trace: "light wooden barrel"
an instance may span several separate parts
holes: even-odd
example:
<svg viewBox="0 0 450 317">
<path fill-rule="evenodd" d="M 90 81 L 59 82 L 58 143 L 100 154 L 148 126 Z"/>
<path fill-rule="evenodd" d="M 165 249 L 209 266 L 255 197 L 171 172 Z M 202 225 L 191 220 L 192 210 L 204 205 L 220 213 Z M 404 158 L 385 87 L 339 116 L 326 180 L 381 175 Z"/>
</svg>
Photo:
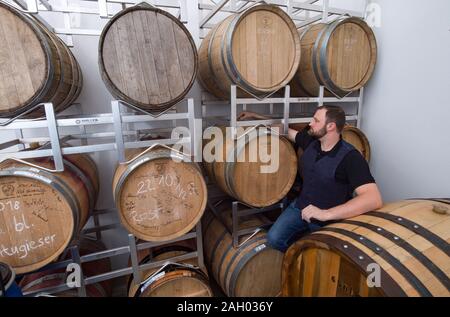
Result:
<svg viewBox="0 0 450 317">
<path fill-rule="evenodd" d="M 204 253 L 206 262 L 209 266 L 211 273 L 226 295 L 232 297 L 268 297 L 279 296 L 281 289 L 281 273 L 283 254 L 275 249 L 270 248 L 267 244 L 266 232 L 262 230 L 252 237 L 249 235 L 242 236 L 240 240 L 241 245 L 237 249 L 233 247 L 232 238 L 225 226 L 210 212 L 207 212 L 203 220 L 204 230 Z M 261 225 L 262 221 L 256 217 L 252 219 L 242 219 L 240 223 L 240 228 L 243 229 Z M 231 227 L 231 212 L 228 210 L 223 210 L 226 216 L 226 221 Z M 225 208 L 222 205 L 218 208 Z"/>
<path fill-rule="evenodd" d="M 350 125 L 346 125 L 342 132 L 342 139 L 351 144 L 360 152 L 367 162 L 369 162 L 371 153 L 370 146 L 368 139 L 362 130 Z"/>
<path fill-rule="evenodd" d="M 3 44 L 0 50 L 0 62 L 3 75 L 0 79 L 0 117 L 14 117 L 30 109 L 37 104 L 45 102 L 52 102 L 57 112 L 63 110 L 72 104 L 80 93 L 82 85 L 82 74 L 78 63 L 68 47 L 54 34 L 35 18 L 1 2 L 0 7 L 0 40 Z M 44 114 L 42 107 L 31 113 L 26 117 L 36 117 Z"/>
<path fill-rule="evenodd" d="M 410 200 L 386 204 L 379 210 L 325 227 L 321 230 L 298 241 L 288 249 L 283 262 L 283 295 L 290 296 L 450 296 L 450 201 Z M 367 283 L 368 277 L 371 283 L 378 282 L 374 275 L 379 272 L 379 286 L 369 287 Z M 379 270 L 373 268 L 378 264 Z"/>
<path fill-rule="evenodd" d="M 365 159 L 368 163 L 370 161 L 370 157 L 371 153 L 370 144 L 366 136 L 363 131 L 353 126 L 346 124 L 342 132 L 342 139 L 354 146 L 361 154 Z M 309 124 L 305 123 L 301 123 L 299 124 L 290 124 L 290 128 L 300 131 L 304 129 Z M 303 155 L 303 151 L 299 148 L 297 152 L 299 160 L 302 155 Z"/>
<path fill-rule="evenodd" d="M 203 41 L 199 50 L 199 79 L 204 88 L 219 98 L 230 99 L 230 85 L 236 85 L 242 90 L 238 90 L 238 96 L 247 96 L 246 92 L 258 97 L 269 95 L 289 83 L 297 70 L 300 60 L 300 41 L 295 25 L 288 15 L 276 5 L 258 5 L 240 13 L 234 14 L 217 24 L 208 34 Z"/>
<path fill-rule="evenodd" d="M 197 267 L 196 259 L 188 259 L 178 263 L 185 266 L 170 265 L 146 271 L 143 276 L 143 281 L 140 285 L 136 285 L 130 277 L 128 287 L 128 297 L 212 297 L 213 293 L 209 285 L 208 277 L 201 269 Z M 192 252 L 193 250 L 182 245 L 162 248 L 150 256 L 148 250 L 143 250 L 138 253 L 140 264 L 167 260 L 172 257 L 179 256 Z"/>
<path fill-rule="evenodd" d="M 374 34 L 370 27 L 360 18 L 353 17 L 344 19 L 339 19 L 329 24 L 319 23 L 300 30 L 300 34 L 302 57 L 298 70 L 290 84 L 293 96 L 318 96 L 321 84 L 328 90 L 327 96 L 334 95 L 342 97 L 364 86 L 372 76 L 377 58 L 377 46 Z"/>
<path fill-rule="evenodd" d="M 47 270 L 25 275 L 22 279 L 19 284 L 24 292 L 29 293 L 31 292 L 35 293 L 40 291 L 45 293 L 46 289 L 66 284 L 68 274 L 64 268 L 60 269 Z M 84 263 L 81 265 L 83 273 L 86 278 L 106 273 L 111 271 L 111 262 L 109 258 L 104 258 L 98 260 Z M 86 285 L 86 297 L 110 297 L 112 294 L 112 280 L 107 280 L 99 283 Z M 107 248 L 99 241 L 94 241 L 83 237 L 78 244 L 79 248 L 79 252 L 81 256 L 99 252 Z M 58 297 L 78 297 L 78 289 L 70 289 L 65 291 L 51 294 Z M 70 255 L 66 255 L 66 259 L 70 258 Z"/>
<path fill-rule="evenodd" d="M 99 49 L 99 65 L 102 78 L 107 88 L 114 97 L 151 112 L 161 112 L 174 105 L 185 97 L 192 86 L 196 77 L 198 66 L 197 50 L 191 35 L 184 25 L 176 18 L 167 12 L 144 3 L 125 9 L 117 14 L 107 23 L 100 36 Z"/>
<path fill-rule="evenodd" d="M 207 188 L 199 167 L 196 163 L 188 162 L 178 162 L 173 159 L 182 159 L 179 154 L 162 147 L 158 147 L 138 158 L 129 164 L 121 164 L 117 167 L 113 181 L 114 200 L 118 209 L 121 221 L 126 229 L 140 239 L 147 241 L 168 241 L 183 235 L 191 230 L 198 222 L 203 214 L 207 199 Z M 127 160 L 135 157 L 140 151 L 139 150 L 127 152 Z"/>
<path fill-rule="evenodd" d="M 98 178 L 95 166 L 91 159 L 84 155 L 70 155 L 64 157 L 65 172 L 52 173 L 34 168 L 22 163 L 7 161 L 0 165 L 0 230 L 0 262 L 5 262 L 12 266 L 18 274 L 29 272 L 40 268 L 56 259 L 63 251 L 72 239 L 76 237 L 86 222 L 90 211 L 94 208 L 98 190 Z M 50 169 L 54 169 L 54 162 L 48 158 L 28 160 L 28 162 Z"/>
<path fill-rule="evenodd" d="M 262 129 L 245 130 L 249 133 L 244 137 L 242 133 L 238 135 L 239 140 L 233 140 L 225 132 L 225 128 L 221 128 L 223 139 L 218 141 L 215 151 L 216 157 L 221 158 L 221 162 L 215 160 L 209 164 L 204 158 L 204 166 L 211 180 L 215 182 L 224 192 L 242 202 L 255 207 L 263 207 L 271 205 L 281 200 L 287 193 L 294 183 L 297 171 L 297 160 L 295 152 L 291 144 L 286 138 L 275 135 L 268 129 Z M 278 142 L 278 154 L 273 154 L 272 162 L 264 162 L 258 153 L 259 149 L 264 153 L 271 153 L 272 142 Z M 264 174 L 262 168 L 266 168 L 272 163 L 275 170 Z M 217 141 L 213 138 L 205 147 L 212 145 Z M 274 143 L 273 148 L 276 152 L 277 147 Z"/>
</svg>

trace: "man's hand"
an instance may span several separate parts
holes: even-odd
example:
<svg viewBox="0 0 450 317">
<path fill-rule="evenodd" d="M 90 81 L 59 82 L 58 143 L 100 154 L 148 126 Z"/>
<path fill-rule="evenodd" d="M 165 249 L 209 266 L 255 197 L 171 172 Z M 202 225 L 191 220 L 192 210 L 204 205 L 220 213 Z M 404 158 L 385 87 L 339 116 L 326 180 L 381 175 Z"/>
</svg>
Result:
<svg viewBox="0 0 450 317">
<path fill-rule="evenodd" d="M 311 219 L 315 219 L 319 221 L 328 221 L 328 215 L 327 210 L 323 210 L 318 208 L 318 207 L 311 205 L 310 205 L 303 209 L 301 215 L 302 219 L 309 223 L 311 222 Z"/>
<path fill-rule="evenodd" d="M 238 120 L 259 119 L 264 120 L 269 118 L 253 112 L 245 111 L 243 112 L 241 112 L 237 119 Z"/>
<path fill-rule="evenodd" d="M 270 118 L 253 112 L 245 111 L 241 112 L 237 119 L 238 120 L 247 120 L 251 119 L 266 120 L 270 119 Z M 292 129 L 288 128 L 288 134 L 286 135 L 291 142 L 295 142 L 296 135 L 299 134 L 297 130 Z M 283 133 L 283 126 L 282 122 L 277 124 L 272 124 L 269 126 L 273 129 L 277 129 L 278 127 L 278 133 Z"/>
</svg>

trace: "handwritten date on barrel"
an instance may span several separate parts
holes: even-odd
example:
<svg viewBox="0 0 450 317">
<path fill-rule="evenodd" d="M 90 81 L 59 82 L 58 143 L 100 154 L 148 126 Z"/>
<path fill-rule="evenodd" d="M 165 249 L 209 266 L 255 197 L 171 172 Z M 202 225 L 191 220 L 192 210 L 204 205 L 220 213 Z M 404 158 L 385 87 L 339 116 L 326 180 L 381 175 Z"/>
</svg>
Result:
<svg viewBox="0 0 450 317">
<path fill-rule="evenodd" d="M 159 188 L 171 188 L 175 190 L 176 195 L 179 199 L 183 200 L 187 199 L 187 196 L 197 192 L 195 185 L 191 182 L 184 186 L 182 185 L 179 177 L 175 177 L 171 175 L 158 175 L 160 176 L 145 179 L 137 184 L 137 190 L 136 194 L 140 195 L 153 192 Z"/>
</svg>

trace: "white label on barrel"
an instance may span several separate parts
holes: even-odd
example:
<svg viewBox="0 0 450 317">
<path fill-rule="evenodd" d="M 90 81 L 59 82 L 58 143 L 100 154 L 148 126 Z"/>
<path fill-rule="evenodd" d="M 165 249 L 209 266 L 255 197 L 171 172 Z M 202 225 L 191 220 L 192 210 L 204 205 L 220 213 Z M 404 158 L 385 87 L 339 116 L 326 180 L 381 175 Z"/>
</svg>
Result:
<svg viewBox="0 0 450 317">
<path fill-rule="evenodd" d="M 256 252 L 259 252 L 267 247 L 266 246 L 265 244 L 264 244 L 262 244 L 254 248 L 255 253 Z"/>
</svg>

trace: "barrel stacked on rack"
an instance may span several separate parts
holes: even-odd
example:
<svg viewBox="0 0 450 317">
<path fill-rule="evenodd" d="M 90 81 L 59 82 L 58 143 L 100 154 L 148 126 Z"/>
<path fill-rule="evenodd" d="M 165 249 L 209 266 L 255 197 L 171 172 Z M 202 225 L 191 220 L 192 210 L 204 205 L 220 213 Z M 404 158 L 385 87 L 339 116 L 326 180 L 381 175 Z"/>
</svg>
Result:
<svg viewBox="0 0 450 317">
<path fill-rule="evenodd" d="M 276 203 L 284 197 L 294 182 L 297 170 L 297 160 L 294 149 L 287 139 L 278 135 L 268 128 L 257 127 L 239 131 L 236 139 L 232 138 L 231 133 L 226 133 L 226 128 L 222 127 L 219 134 L 213 136 L 212 140 L 204 145 L 204 153 L 213 152 L 214 157 L 212 161 L 205 160 L 204 165 L 210 179 L 216 183 L 224 192 L 238 200 L 254 207 L 265 207 Z"/>
<path fill-rule="evenodd" d="M 188 256 L 194 252 L 196 248 L 194 240 L 185 240 L 179 242 L 150 250 L 148 249 L 139 251 L 138 256 L 139 265 L 147 265 L 151 263 L 163 263 L 163 265 L 146 271 L 143 276 L 143 282 L 139 284 L 134 284 L 130 276 L 128 283 L 128 297 L 212 297 L 213 293 L 209 285 L 209 280 L 207 274 L 197 267 L 196 259 Z M 185 259 L 174 262 L 170 259 L 186 257 Z"/>
<path fill-rule="evenodd" d="M 319 96 L 320 84 L 326 88 L 325 95 L 343 97 L 363 87 L 370 79 L 374 70 L 377 58 L 377 46 L 374 34 L 370 27 L 361 18 L 351 17 L 336 20 L 328 24 L 324 23 L 315 24 L 299 29 L 302 57 L 298 70 L 290 84 L 292 88 L 292 96 Z"/>
<path fill-rule="evenodd" d="M 378 210 L 328 226 L 298 241 L 288 249 L 283 261 L 283 296 L 450 296 L 450 200 L 410 200 L 387 204 Z"/>
<path fill-rule="evenodd" d="M 297 70 L 300 60 L 300 41 L 295 25 L 291 19 L 285 12 L 275 5 L 258 5 L 239 13 L 233 14 L 218 24 L 211 30 L 203 41 L 199 50 L 199 79 L 203 87 L 218 98 L 225 99 L 230 99 L 230 86 L 235 85 L 239 87 L 238 96 L 245 96 L 252 95 L 260 98 L 271 94 L 288 84 Z"/>
<path fill-rule="evenodd" d="M 196 163 L 184 161 L 185 157 L 164 147 L 157 147 L 143 154 L 138 150 L 131 150 L 126 154 L 129 161 L 124 164 L 119 164 L 113 182 L 113 189 L 114 197 L 122 223 L 126 229 L 140 239 L 147 241 L 168 241 L 180 237 L 193 229 L 200 219 L 205 209 L 207 197 L 207 189 L 200 169 Z"/>
<path fill-rule="evenodd" d="M 232 216 L 229 204 L 225 201 L 216 207 L 219 213 L 216 217 L 212 212 L 208 212 L 203 220 L 205 252 L 205 258 L 210 268 L 211 273 L 226 295 L 232 297 L 271 297 L 280 295 L 281 285 L 281 272 L 283 253 L 268 247 L 265 230 L 259 229 L 252 234 L 248 234 L 241 237 L 240 244 L 236 249 L 233 245 L 233 240 L 229 231 L 232 221 Z M 248 229 L 264 225 L 264 220 L 258 216 L 244 218 L 241 224 L 241 229 Z"/>
<path fill-rule="evenodd" d="M 181 101 L 191 88 L 195 80 L 198 66 L 196 46 L 189 32 L 179 20 L 164 10 L 158 9 L 144 2 L 121 11 L 110 20 L 102 31 L 99 44 L 99 65 L 102 78 L 107 88 L 114 97 L 152 113 L 161 113 Z"/>
<path fill-rule="evenodd" d="M 82 74 L 78 63 L 68 47 L 53 33 L 37 19 L 2 2 L 0 2 L 0 40 L 2 44 L 0 50 L 0 62 L 2 75 L 0 79 L 0 117 L 14 117 L 29 111 L 39 104 L 46 102 L 52 102 L 56 111 L 62 111 L 72 104 L 80 93 L 82 85 Z M 40 108 L 25 115 L 29 117 L 36 117 L 43 114 L 43 110 Z"/>
<path fill-rule="evenodd" d="M 50 171 L 54 166 L 53 160 L 48 158 L 27 160 L 27 163 L 12 161 L 6 161 L 0 165 L 0 262 L 5 262 L 11 265 L 18 274 L 29 272 L 40 268 L 58 258 L 71 241 L 77 238 L 80 231 L 86 222 L 90 212 L 94 207 L 98 192 L 99 184 L 96 167 L 93 161 L 86 155 L 66 155 L 64 159 L 64 172 L 55 173 Z"/>
</svg>

